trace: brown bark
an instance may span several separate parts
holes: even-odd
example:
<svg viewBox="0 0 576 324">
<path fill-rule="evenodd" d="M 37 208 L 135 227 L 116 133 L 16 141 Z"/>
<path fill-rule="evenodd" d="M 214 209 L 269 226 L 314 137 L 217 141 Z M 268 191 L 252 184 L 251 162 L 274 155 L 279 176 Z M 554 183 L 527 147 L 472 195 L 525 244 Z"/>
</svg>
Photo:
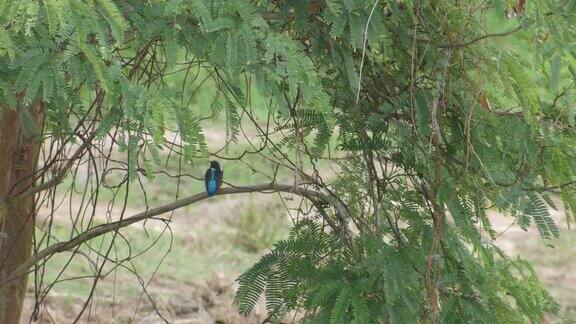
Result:
<svg viewBox="0 0 576 324">
<path fill-rule="evenodd" d="M 19 111 L 0 107 L 1 118 L 0 123 L 0 224 L 2 225 L 0 235 L 0 278 L 5 277 L 31 256 L 35 219 L 34 196 L 19 199 L 12 204 L 6 200 L 32 187 L 34 183 L 32 176 L 35 170 L 41 141 L 37 138 L 25 135 L 22 130 L 22 122 Z M 27 276 L 25 275 L 0 287 L 0 323 L 19 323 L 27 287 Z M 43 105 L 39 103 L 33 103 L 29 110 L 34 120 L 40 129 L 43 119 Z"/>
</svg>

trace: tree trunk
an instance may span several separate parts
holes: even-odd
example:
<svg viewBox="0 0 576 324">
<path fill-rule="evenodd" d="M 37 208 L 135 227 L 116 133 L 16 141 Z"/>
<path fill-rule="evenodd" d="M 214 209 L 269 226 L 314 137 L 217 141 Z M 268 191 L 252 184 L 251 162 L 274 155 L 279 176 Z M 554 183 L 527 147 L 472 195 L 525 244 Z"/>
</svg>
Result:
<svg viewBox="0 0 576 324">
<path fill-rule="evenodd" d="M 5 277 L 31 256 L 35 219 L 34 196 L 19 199 L 13 203 L 5 201 L 28 189 L 32 188 L 34 184 L 32 176 L 36 167 L 41 140 L 32 136 L 24 134 L 19 109 L 0 108 L 0 230 L 0 279 Z M 19 323 L 26 292 L 27 275 L 0 287 L 0 323 Z M 43 103 L 34 103 L 29 108 L 29 112 L 40 130 L 43 118 Z"/>
</svg>

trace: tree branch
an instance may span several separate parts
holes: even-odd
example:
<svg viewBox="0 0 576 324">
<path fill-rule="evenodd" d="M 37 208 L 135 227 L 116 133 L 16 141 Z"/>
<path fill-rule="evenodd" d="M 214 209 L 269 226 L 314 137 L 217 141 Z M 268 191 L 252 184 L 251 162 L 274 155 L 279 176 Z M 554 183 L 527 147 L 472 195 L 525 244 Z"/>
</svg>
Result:
<svg viewBox="0 0 576 324">
<path fill-rule="evenodd" d="M 495 37 L 500 37 L 507 36 L 520 30 L 524 27 L 520 25 L 514 28 L 507 31 L 496 33 L 488 33 L 477 37 L 472 39 L 461 41 L 457 41 L 450 43 L 439 44 L 435 44 L 438 48 L 448 49 L 463 48 L 485 39 Z M 429 42 L 434 43 L 430 39 L 423 37 L 416 37 L 417 41 L 424 42 Z"/>
<path fill-rule="evenodd" d="M 68 241 L 55 243 L 33 255 L 5 278 L 0 278 L 0 286 L 10 282 L 28 273 L 30 268 L 44 259 L 49 257 L 57 253 L 68 251 L 91 239 L 119 229 L 140 221 L 154 217 L 188 205 L 193 204 L 208 198 L 207 194 L 203 192 L 189 197 L 142 212 L 121 220 L 100 225 L 92 228 L 76 236 Z M 258 192 L 266 193 L 285 192 L 300 195 L 310 200 L 314 203 L 324 202 L 333 206 L 341 219 L 345 220 L 349 219 L 346 209 L 338 199 L 318 191 L 299 187 L 295 188 L 291 185 L 270 183 L 244 187 L 228 187 L 220 189 L 217 194 L 218 195 Z M 349 229 L 346 223 L 341 224 L 347 244 L 352 243 L 352 233 Z"/>
<path fill-rule="evenodd" d="M 4 203 L 8 202 L 13 203 L 18 200 L 34 195 L 45 190 L 47 190 L 59 184 L 64 178 L 72 167 L 76 161 L 85 151 L 91 144 L 97 132 L 94 132 L 90 137 L 84 140 L 82 144 L 68 160 L 64 167 L 59 170 L 56 175 L 46 182 L 40 184 L 30 189 L 17 194 L 16 196 L 9 198 L 4 201 L 0 202 L 0 203 Z"/>
</svg>

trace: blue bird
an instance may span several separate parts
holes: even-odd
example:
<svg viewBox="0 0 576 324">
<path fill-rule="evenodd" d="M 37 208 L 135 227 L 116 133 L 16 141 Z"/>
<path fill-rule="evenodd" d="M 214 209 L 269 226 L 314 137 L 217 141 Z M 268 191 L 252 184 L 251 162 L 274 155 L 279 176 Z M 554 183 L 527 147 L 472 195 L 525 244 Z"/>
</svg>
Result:
<svg viewBox="0 0 576 324">
<path fill-rule="evenodd" d="M 223 171 L 220 167 L 219 162 L 215 161 L 211 161 L 210 166 L 207 170 L 205 174 L 205 183 L 206 191 L 209 197 L 214 195 L 222 185 L 223 177 Z"/>
</svg>

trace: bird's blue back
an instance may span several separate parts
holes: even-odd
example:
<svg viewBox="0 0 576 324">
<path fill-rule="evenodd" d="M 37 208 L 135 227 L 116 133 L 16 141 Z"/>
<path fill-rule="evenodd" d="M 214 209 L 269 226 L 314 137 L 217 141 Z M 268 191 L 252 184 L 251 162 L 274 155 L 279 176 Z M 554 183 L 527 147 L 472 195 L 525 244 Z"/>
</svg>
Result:
<svg viewBox="0 0 576 324">
<path fill-rule="evenodd" d="M 217 190 L 217 182 L 216 175 L 217 171 L 213 168 L 211 168 L 209 169 L 210 175 L 206 184 L 206 187 L 207 193 L 210 197 L 211 196 L 215 194 Z"/>
</svg>

